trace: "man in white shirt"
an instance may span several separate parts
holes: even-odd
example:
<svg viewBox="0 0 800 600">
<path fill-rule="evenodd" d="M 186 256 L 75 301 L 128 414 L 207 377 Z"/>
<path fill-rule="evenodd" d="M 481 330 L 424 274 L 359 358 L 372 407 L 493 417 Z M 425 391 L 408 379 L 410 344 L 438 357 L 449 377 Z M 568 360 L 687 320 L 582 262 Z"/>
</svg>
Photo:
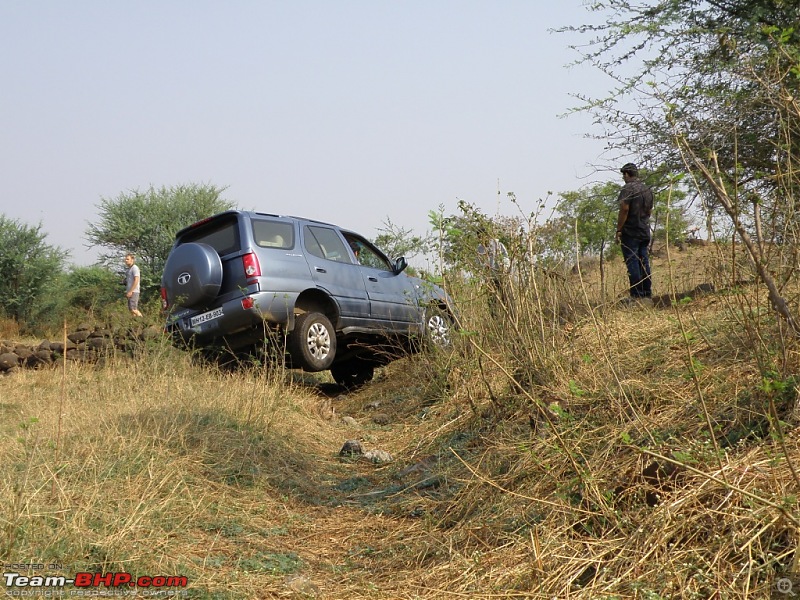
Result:
<svg viewBox="0 0 800 600">
<path fill-rule="evenodd" d="M 135 263 L 135 255 L 129 252 L 124 258 L 124 262 L 127 268 L 126 275 L 126 296 L 128 304 L 128 308 L 132 315 L 138 317 L 142 317 L 142 313 L 138 309 L 138 305 L 140 293 L 140 272 L 139 268 Z"/>
</svg>

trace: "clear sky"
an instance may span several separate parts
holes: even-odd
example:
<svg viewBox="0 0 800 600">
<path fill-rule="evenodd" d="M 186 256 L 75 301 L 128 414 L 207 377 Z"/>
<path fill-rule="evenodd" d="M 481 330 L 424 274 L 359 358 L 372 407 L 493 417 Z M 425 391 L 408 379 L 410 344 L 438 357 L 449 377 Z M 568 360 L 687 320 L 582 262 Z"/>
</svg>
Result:
<svg viewBox="0 0 800 600">
<path fill-rule="evenodd" d="M 498 211 L 498 193 L 514 192 L 523 208 L 530 212 L 547 193 L 574 190 L 599 177 L 589 165 L 599 161 L 604 144 L 583 138 L 591 126 L 588 116 L 558 117 L 575 104 L 570 93 L 601 94 L 611 83 L 586 67 L 566 68 L 577 56 L 566 48 L 575 38 L 547 32 L 550 28 L 581 23 L 592 17 L 580 0 L 217 0 L 5 0 L 0 3 L 0 132 L 1 214 L 31 225 L 42 224 L 48 242 L 69 250 L 74 264 L 92 264 L 97 252 L 86 249 L 85 231 L 101 200 L 132 190 L 192 183 L 228 186 L 224 196 L 244 208 L 303 216 L 335 223 L 374 237 L 385 218 L 423 234 L 428 228 L 427 212 L 442 204 L 453 213 L 459 198 L 476 204 L 490 215 Z M 503 200 L 499 212 L 515 215 L 515 209 Z"/>
</svg>

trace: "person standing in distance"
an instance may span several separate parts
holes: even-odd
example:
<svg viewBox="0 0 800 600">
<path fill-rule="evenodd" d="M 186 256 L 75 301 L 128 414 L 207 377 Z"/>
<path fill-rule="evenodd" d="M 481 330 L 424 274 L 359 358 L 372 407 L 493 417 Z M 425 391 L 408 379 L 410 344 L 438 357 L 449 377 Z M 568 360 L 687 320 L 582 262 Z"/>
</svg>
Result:
<svg viewBox="0 0 800 600">
<path fill-rule="evenodd" d="M 128 304 L 128 309 L 133 316 L 142 317 L 142 313 L 138 309 L 138 305 L 140 293 L 140 269 L 135 263 L 135 254 L 129 253 L 124 256 L 124 262 L 127 268 L 126 273 L 126 296 Z"/>
<path fill-rule="evenodd" d="M 507 248 L 500 240 L 491 236 L 486 225 L 481 224 L 477 227 L 478 243 L 476 250 L 478 255 L 478 262 L 489 288 L 489 308 L 494 315 L 497 311 L 497 301 L 506 308 L 510 309 L 510 293 L 508 289 L 508 279 L 507 275 L 510 264 Z"/>
<path fill-rule="evenodd" d="M 652 285 L 648 249 L 651 235 L 649 221 L 653 206 L 653 193 L 639 178 L 638 167 L 632 163 L 627 163 L 620 169 L 625 183 L 620 192 L 618 201 L 619 207 L 615 241 L 620 244 L 628 272 L 630 287 L 630 299 L 652 305 Z"/>
</svg>

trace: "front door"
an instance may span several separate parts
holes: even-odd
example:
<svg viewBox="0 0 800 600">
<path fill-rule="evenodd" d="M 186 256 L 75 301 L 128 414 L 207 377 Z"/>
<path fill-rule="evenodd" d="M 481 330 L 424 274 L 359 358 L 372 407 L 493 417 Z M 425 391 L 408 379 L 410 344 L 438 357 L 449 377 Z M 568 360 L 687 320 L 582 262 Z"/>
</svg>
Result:
<svg viewBox="0 0 800 600">
<path fill-rule="evenodd" d="M 401 331 L 407 329 L 409 322 L 418 322 L 417 292 L 414 288 L 411 280 L 403 273 L 396 273 L 393 266 L 383 253 L 364 239 L 346 232 L 345 237 L 361 266 L 361 272 L 371 306 L 371 317 L 382 322 L 386 328 Z"/>
</svg>

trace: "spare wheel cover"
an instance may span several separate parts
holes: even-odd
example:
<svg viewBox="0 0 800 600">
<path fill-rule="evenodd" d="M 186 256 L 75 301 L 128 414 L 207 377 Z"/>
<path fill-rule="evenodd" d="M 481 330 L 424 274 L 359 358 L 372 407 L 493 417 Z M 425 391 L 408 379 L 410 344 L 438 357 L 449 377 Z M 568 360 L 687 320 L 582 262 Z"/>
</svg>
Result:
<svg viewBox="0 0 800 600">
<path fill-rule="evenodd" d="M 199 243 L 188 243 L 176 247 L 169 256 L 165 266 L 163 279 L 167 293 L 167 299 L 170 304 L 188 308 L 199 307 L 213 300 L 219 293 L 222 281 L 222 264 L 219 256 L 214 248 L 207 244 Z"/>
</svg>

